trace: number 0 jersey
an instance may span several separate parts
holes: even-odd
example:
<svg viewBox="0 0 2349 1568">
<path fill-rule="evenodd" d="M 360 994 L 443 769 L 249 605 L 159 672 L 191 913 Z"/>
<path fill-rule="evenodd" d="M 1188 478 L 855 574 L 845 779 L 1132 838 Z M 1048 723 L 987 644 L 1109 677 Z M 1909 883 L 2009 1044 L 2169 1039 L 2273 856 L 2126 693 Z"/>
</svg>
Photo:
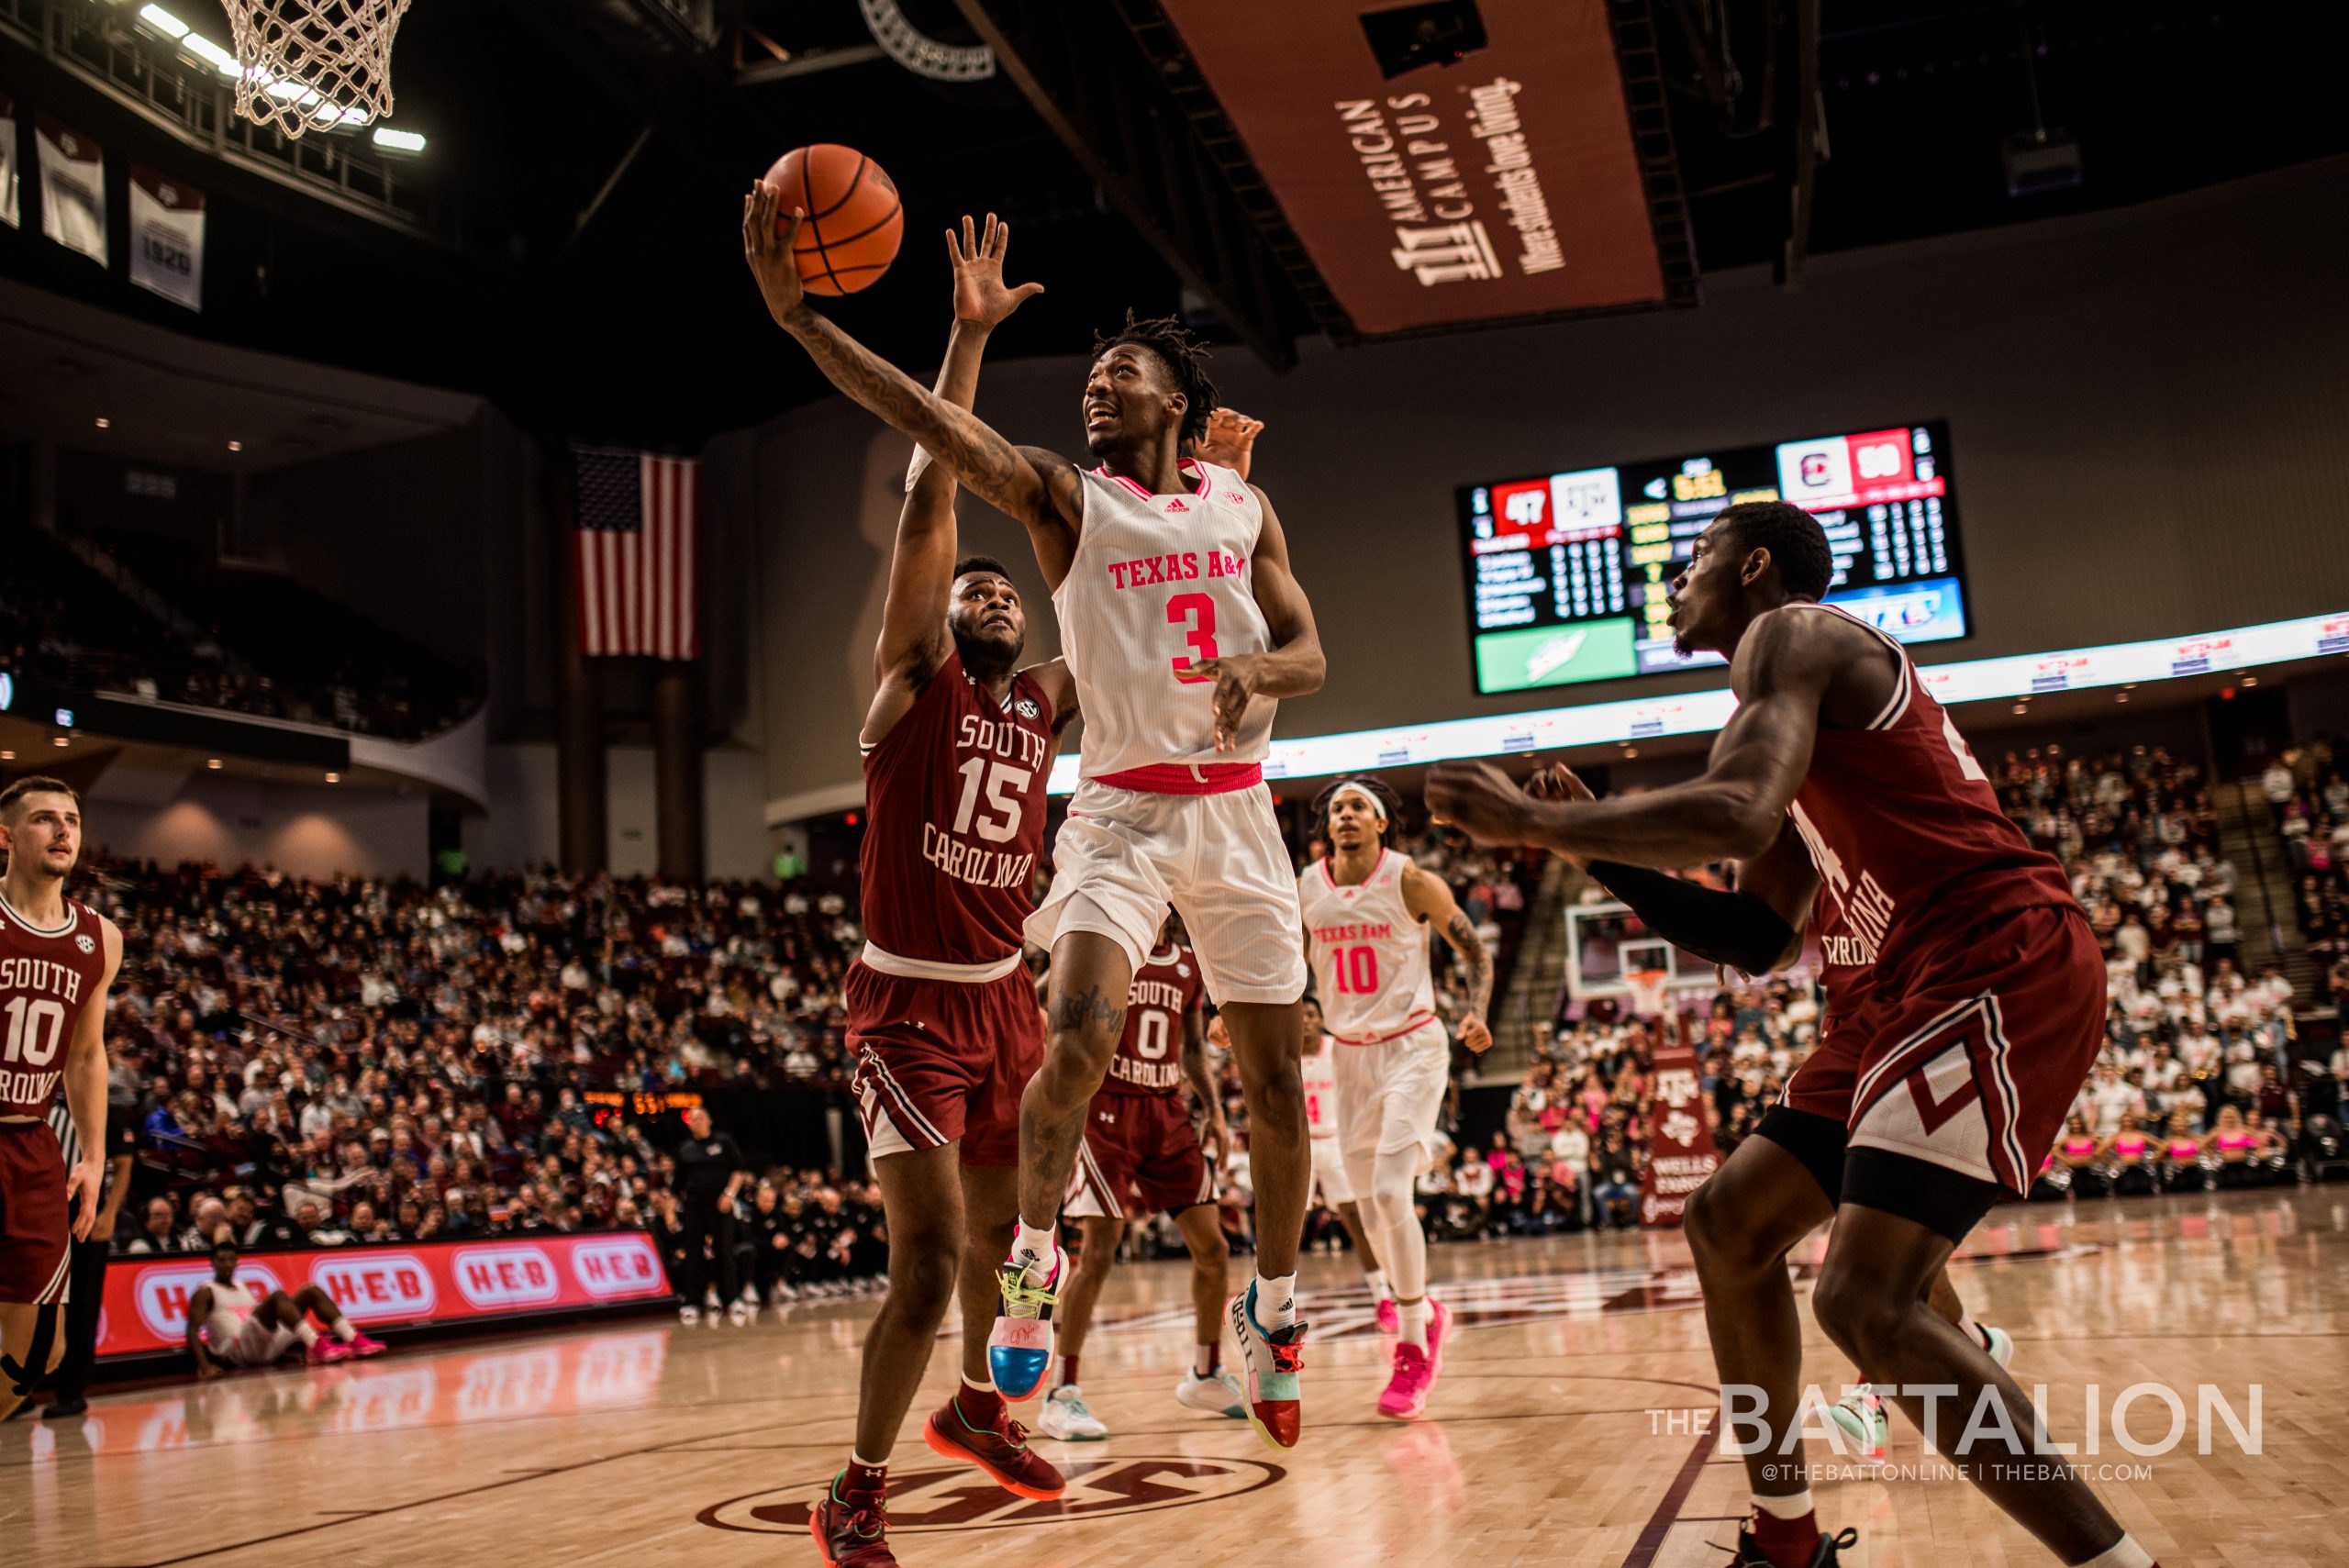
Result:
<svg viewBox="0 0 2349 1568">
<path fill-rule="evenodd" d="M 1102 1092 L 1174 1096 L 1181 1092 L 1184 1080 L 1181 1059 L 1186 1019 L 1205 1005 L 1203 973 L 1190 947 L 1178 943 L 1152 951 L 1133 975 L 1124 1029 L 1102 1084 Z"/>
<path fill-rule="evenodd" d="M 51 929 L 33 926 L 0 898 L 0 1118 L 46 1118 L 60 1083 L 73 1030 L 83 1011 L 96 995 L 106 963 L 101 919 L 89 906 L 69 897 L 61 924 Z"/>
<path fill-rule="evenodd" d="M 1260 762 L 1265 755 L 1277 703 L 1261 696 L 1250 704 L 1230 751 L 1218 753 L 1213 740 L 1212 681 L 1186 679 L 1184 673 L 1195 662 L 1269 649 L 1268 627 L 1252 592 L 1251 562 L 1263 525 L 1263 505 L 1235 472 L 1186 459 L 1180 468 L 1188 492 L 1153 496 L 1132 480 L 1097 469 L 1083 473 L 1085 505 L 1078 546 L 1066 576 L 1053 596 L 1063 653 L 1076 684 L 1085 728 L 1080 772 L 1087 779 L 1174 764 Z"/>
<path fill-rule="evenodd" d="M 2032 847 L 2000 808 L 1994 788 L 1946 712 L 1924 690 L 1899 643 L 1870 626 L 1898 661 L 1897 690 L 1865 729 L 1820 729 L 1804 782 L 1787 808 L 1820 879 L 1810 923 L 1820 942 L 1829 1012 L 1846 1018 L 1872 989 L 1898 988 L 1935 945 L 2029 908 L 2079 908 L 2057 861 Z M 1845 615 L 1840 608 L 1809 604 L 1787 606 L 1810 613 Z"/>
<path fill-rule="evenodd" d="M 964 672 L 959 652 L 951 653 L 907 712 L 863 755 L 869 820 L 860 851 L 867 962 L 885 972 L 916 978 L 993 978 L 945 972 L 955 967 L 991 966 L 1005 973 L 1019 961 L 1032 873 L 1041 850 L 1046 811 L 1045 787 L 1055 747 L 1051 702 L 1032 674 L 1019 673 L 1002 705 Z"/>
<path fill-rule="evenodd" d="M 1409 1032 L 1435 1017 L 1429 957 L 1429 932 L 1405 904 L 1402 884 L 1411 860 L 1395 851 L 1383 849 L 1368 877 L 1360 885 L 1339 885 L 1332 874 L 1333 858 L 1324 858 L 1299 874 L 1298 890 L 1318 996 L 1328 1030 L 1341 1044 L 1357 1046 L 1382 1042 Z"/>
</svg>

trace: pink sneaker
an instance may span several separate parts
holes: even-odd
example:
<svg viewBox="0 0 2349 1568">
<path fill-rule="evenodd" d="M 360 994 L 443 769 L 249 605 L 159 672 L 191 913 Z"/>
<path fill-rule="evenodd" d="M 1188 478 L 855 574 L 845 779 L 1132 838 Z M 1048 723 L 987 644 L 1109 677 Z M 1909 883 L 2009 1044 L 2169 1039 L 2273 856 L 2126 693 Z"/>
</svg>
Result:
<svg viewBox="0 0 2349 1568">
<path fill-rule="evenodd" d="M 1391 1336 L 1400 1334 L 1399 1310 L 1393 1297 L 1384 1297 L 1377 1302 L 1375 1310 L 1376 1325 L 1380 1334 Z"/>
<path fill-rule="evenodd" d="M 306 1362 L 313 1365 L 333 1364 L 351 1359 L 353 1354 L 352 1347 L 328 1337 L 322 1337 L 308 1345 Z"/>
<path fill-rule="evenodd" d="M 1394 1351 L 1394 1368 L 1390 1381 L 1378 1400 L 1379 1414 L 1398 1420 L 1415 1420 L 1423 1414 L 1434 1383 L 1440 1372 L 1443 1341 L 1448 1335 L 1450 1314 L 1441 1302 L 1431 1301 L 1427 1349 L 1399 1342 Z"/>
<path fill-rule="evenodd" d="M 352 1356 L 361 1358 L 371 1357 L 382 1353 L 387 1347 L 381 1342 L 373 1340 L 361 1331 L 355 1331 L 353 1339 L 348 1342 L 348 1349 Z"/>
</svg>

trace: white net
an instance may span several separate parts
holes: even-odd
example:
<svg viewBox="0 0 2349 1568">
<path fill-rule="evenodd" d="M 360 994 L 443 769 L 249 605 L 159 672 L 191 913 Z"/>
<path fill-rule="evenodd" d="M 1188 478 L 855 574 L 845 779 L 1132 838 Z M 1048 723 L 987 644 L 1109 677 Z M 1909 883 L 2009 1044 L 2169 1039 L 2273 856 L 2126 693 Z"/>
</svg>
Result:
<svg viewBox="0 0 2349 1568">
<path fill-rule="evenodd" d="M 389 114 L 394 105 L 391 62 L 395 34 L 411 0 L 225 0 L 239 71 L 235 95 L 239 115 L 295 139 L 310 130 L 367 125 Z"/>
<path fill-rule="evenodd" d="M 1624 976 L 1633 1014 L 1637 1017 L 1650 1018 L 1659 1018 L 1665 1012 L 1670 977 L 1668 971 L 1659 969 L 1627 972 Z"/>
</svg>

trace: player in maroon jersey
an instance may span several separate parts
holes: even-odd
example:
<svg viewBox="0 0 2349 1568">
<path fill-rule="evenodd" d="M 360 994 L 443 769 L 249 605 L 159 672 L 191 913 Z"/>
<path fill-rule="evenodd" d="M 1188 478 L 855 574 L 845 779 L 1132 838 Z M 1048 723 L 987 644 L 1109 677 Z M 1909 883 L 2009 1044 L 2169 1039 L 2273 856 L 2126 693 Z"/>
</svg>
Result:
<svg viewBox="0 0 2349 1568">
<path fill-rule="evenodd" d="M 925 1440 L 940 1453 L 974 1463 L 1016 1495 L 1042 1500 L 1062 1496 L 1063 1477 L 1030 1448 L 989 1379 L 985 1342 L 997 1301 L 993 1269 L 1014 1232 L 1020 1094 L 1042 1056 L 1041 1014 L 1021 960 L 1021 930 L 1045 825 L 1047 783 L 1060 731 L 1075 714 L 1073 684 L 1059 661 L 1020 669 L 1026 623 L 1019 595 L 998 563 L 980 558 L 958 562 L 953 477 L 917 451 L 900 518 L 875 662 L 876 690 L 862 731 L 869 819 L 860 853 L 866 944 L 843 984 L 854 1087 L 890 1233 L 889 1288 L 864 1343 L 853 1452 L 811 1525 L 830 1568 L 891 1568 L 884 1501 L 886 1464 L 952 1296 L 961 1296 L 963 1387 L 924 1424 Z M 969 219 L 949 238 L 955 322 L 937 395 L 961 407 L 971 404 L 986 335 L 1038 287 L 1006 288 L 1001 272 L 1008 228 L 990 217 L 980 233 Z"/>
<path fill-rule="evenodd" d="M 1101 1089 L 1094 1095 L 1063 1215 L 1079 1222 L 1084 1247 L 1060 1305 L 1060 1349 L 1057 1380 L 1037 1421 L 1040 1433 L 1064 1440 L 1097 1440 L 1109 1433 L 1085 1403 L 1077 1373 L 1093 1307 L 1110 1273 L 1129 1219 L 1162 1210 L 1173 1216 L 1192 1258 L 1195 1356 L 1174 1396 L 1185 1407 L 1242 1418 L 1244 1395 L 1231 1373 L 1219 1365 L 1222 1312 L 1229 1295 L 1229 1250 L 1219 1223 L 1216 1184 L 1229 1152 L 1230 1136 L 1207 1061 L 1204 972 L 1171 917 L 1159 942 L 1131 980 L 1124 1029 Z"/>
<path fill-rule="evenodd" d="M 62 1355 L 58 1325 L 66 1288 L 71 1240 L 87 1238 L 103 1184 L 107 1068 L 103 1034 L 107 995 L 121 958 L 121 935 L 112 922 L 62 891 L 78 861 L 83 829 L 78 795 L 59 780 L 32 775 L 0 790 L 0 847 L 8 856 L 0 884 L 0 1420 L 14 1413 Z M 70 1173 L 47 1118 L 61 1084 L 82 1155 Z"/>
<path fill-rule="evenodd" d="M 1834 1222 L 1812 1309 L 1837 1345 L 1949 1455 L 1967 1447 L 1933 1420 L 1966 1422 L 1987 1397 L 2014 1435 L 2035 1431 L 2032 1403 L 1981 1345 L 1932 1310 L 1928 1289 L 1956 1245 L 1997 1200 L 2022 1195 L 2099 1049 L 2106 1001 L 2102 960 L 2062 871 L 2006 819 L 1982 769 L 1893 639 L 1819 600 L 1832 581 L 1834 555 L 1816 518 L 1783 501 L 1733 505 L 1707 526 L 1671 591 L 1677 645 L 1728 655 L 1737 709 L 1716 740 L 1707 773 L 1685 784 L 1606 800 L 1537 800 L 1488 763 L 1439 764 L 1426 784 L 1431 811 L 1488 843 L 1539 845 L 1599 863 L 1609 886 L 1631 886 L 1657 932 L 1698 955 L 1758 973 L 1795 958 L 1808 922 L 1820 938 L 1830 1025 L 1775 1108 L 1687 1206 L 1687 1219 L 1721 1385 L 1759 1415 L 1740 1430 L 1755 1509 L 1737 1562 L 1761 1568 L 1820 1568 L 1856 1537 L 1819 1531 L 1794 1444 L 1802 1337 L 1784 1260 L 1791 1245 L 1831 1217 Z M 2019 1436 L 1975 1439 L 1968 1474 L 2066 1564 L 2144 1568 L 2151 1562 L 2075 1471 Z M 1735 860 L 1737 892 L 1675 884 L 1654 870 Z"/>
</svg>

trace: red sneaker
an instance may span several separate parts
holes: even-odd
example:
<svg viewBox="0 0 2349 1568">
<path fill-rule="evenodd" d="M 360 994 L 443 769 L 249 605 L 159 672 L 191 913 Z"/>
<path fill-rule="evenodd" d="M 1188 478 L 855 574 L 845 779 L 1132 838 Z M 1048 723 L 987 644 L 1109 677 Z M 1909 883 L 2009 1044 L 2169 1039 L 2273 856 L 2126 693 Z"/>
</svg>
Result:
<svg viewBox="0 0 2349 1568">
<path fill-rule="evenodd" d="M 1026 1428 L 1003 1410 L 989 1428 L 973 1426 L 952 1397 L 945 1405 L 928 1418 L 923 1429 L 928 1445 L 941 1456 L 975 1464 L 1000 1485 L 1018 1496 L 1035 1500 L 1052 1500 L 1063 1496 L 1067 1482 L 1057 1469 L 1028 1447 Z"/>
<path fill-rule="evenodd" d="M 382 1353 L 387 1347 L 381 1342 L 373 1340 L 363 1333 L 355 1331 L 353 1339 L 348 1342 L 348 1349 L 352 1356 L 362 1358 L 370 1357 Z"/>
<path fill-rule="evenodd" d="M 826 1568 L 899 1568 L 886 1540 L 886 1518 L 882 1493 L 843 1493 L 844 1471 L 836 1476 L 829 1494 L 811 1514 L 810 1533 L 818 1545 Z"/>
<path fill-rule="evenodd" d="M 308 1346 L 306 1357 L 308 1363 L 314 1365 L 333 1364 L 351 1358 L 353 1354 L 352 1347 L 329 1338 L 321 1337 Z"/>
</svg>

